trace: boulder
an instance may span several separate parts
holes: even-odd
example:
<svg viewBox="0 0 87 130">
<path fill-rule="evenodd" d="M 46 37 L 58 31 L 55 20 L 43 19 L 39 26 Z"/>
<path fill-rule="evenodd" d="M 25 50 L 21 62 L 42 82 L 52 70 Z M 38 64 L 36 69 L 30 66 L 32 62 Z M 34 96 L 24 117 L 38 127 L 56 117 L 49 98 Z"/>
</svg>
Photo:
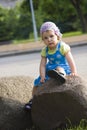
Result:
<svg viewBox="0 0 87 130">
<path fill-rule="evenodd" d="M 14 77 L 6 77 L 0 78 L 0 130 L 25 130 L 29 128 L 31 128 L 32 124 L 31 113 L 27 112 L 24 111 L 24 104 L 29 101 L 30 97 L 31 99 L 31 95 L 32 89 L 33 79 L 27 76 L 16 76 Z"/>
<path fill-rule="evenodd" d="M 33 99 L 32 112 L 31 110 L 32 120 L 33 122 L 35 126 L 36 126 L 42 130 L 49 130 L 62 126 L 62 124 L 67 124 L 68 126 L 71 122 L 72 125 L 78 125 L 78 124 L 81 120 L 82 119 L 86 119 L 87 117 L 87 84 L 81 77 L 75 76 L 69 76 L 64 84 L 62 84 L 54 79 L 51 79 L 42 85 L 42 87 L 38 87 L 37 93 L 36 94 Z"/>
</svg>

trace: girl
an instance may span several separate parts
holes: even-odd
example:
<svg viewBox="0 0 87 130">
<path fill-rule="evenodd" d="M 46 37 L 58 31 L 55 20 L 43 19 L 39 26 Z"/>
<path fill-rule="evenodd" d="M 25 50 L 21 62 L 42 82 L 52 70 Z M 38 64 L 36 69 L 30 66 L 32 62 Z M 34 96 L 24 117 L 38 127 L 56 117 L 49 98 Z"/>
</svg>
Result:
<svg viewBox="0 0 87 130">
<path fill-rule="evenodd" d="M 77 75 L 77 72 L 74 60 L 72 55 L 71 52 L 69 45 L 68 45 L 62 41 L 62 35 L 58 27 L 52 22 L 47 22 L 43 23 L 40 29 L 40 33 L 43 41 L 46 46 L 42 49 L 41 53 L 40 70 L 40 75 L 36 80 L 35 78 L 34 85 L 32 93 L 32 96 L 34 96 L 37 89 L 37 87 L 41 86 L 41 84 L 47 81 L 50 77 L 52 78 L 56 78 L 56 79 L 61 81 L 63 83 L 65 82 L 67 75 L 73 75 L 73 76 Z M 29 103 L 26 104 L 25 107 L 26 110 L 30 110 L 31 109 L 32 101 L 31 99 L 29 102 Z"/>
</svg>

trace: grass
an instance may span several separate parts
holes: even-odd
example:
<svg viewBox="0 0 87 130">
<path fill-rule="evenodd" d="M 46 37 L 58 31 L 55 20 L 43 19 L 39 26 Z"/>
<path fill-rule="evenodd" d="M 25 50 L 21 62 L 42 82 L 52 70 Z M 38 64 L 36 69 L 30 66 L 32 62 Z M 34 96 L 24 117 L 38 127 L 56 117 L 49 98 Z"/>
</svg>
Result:
<svg viewBox="0 0 87 130">
<path fill-rule="evenodd" d="M 26 39 L 22 40 L 14 40 L 13 39 L 12 44 L 17 44 L 24 43 L 22 44 L 26 43 L 25 44 L 30 42 L 34 42 L 34 39 Z"/>
<path fill-rule="evenodd" d="M 74 32 L 64 33 L 63 36 L 64 37 L 76 36 L 84 34 L 80 31 L 76 31 Z"/>
<path fill-rule="evenodd" d="M 70 122 L 70 127 L 68 128 L 64 128 L 66 129 L 62 128 L 61 129 L 57 128 L 52 129 L 54 130 L 87 130 L 87 120 L 86 119 L 82 119 L 79 124 L 78 126 L 73 126 L 70 121 L 69 124 Z M 28 130 L 41 130 L 38 128 L 33 126 L 31 129 Z"/>
<path fill-rule="evenodd" d="M 79 124 L 80 125 L 76 126 L 73 127 L 71 123 L 71 127 L 64 130 L 87 130 L 87 120 L 86 119 L 82 119 Z"/>
<path fill-rule="evenodd" d="M 28 39 L 20 40 L 14 40 L 13 39 L 12 44 L 18 44 L 23 43 L 24 44 L 32 42 L 34 42 L 34 41 L 33 37 L 32 39 Z M 63 36 L 64 37 L 76 36 L 84 34 L 80 31 L 76 31 L 74 32 L 64 33 Z M 40 38 L 37 39 L 40 40 Z"/>
</svg>

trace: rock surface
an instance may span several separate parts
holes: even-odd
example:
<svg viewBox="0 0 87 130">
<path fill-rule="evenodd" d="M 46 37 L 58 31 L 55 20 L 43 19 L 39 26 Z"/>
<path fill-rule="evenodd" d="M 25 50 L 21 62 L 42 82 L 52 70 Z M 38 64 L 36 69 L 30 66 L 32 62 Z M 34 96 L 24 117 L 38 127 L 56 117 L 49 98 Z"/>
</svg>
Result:
<svg viewBox="0 0 87 130">
<path fill-rule="evenodd" d="M 24 104 L 29 101 L 29 100 L 31 97 L 32 88 L 33 80 L 32 78 L 25 76 L 26 77 L 22 76 L 19 76 L 15 77 L 8 77 L 0 78 L 0 130 L 26 130 L 26 129 L 31 127 L 32 125 L 31 114 L 24 111 Z"/>
<path fill-rule="evenodd" d="M 33 80 L 32 78 L 25 76 L 16 76 L 14 77 L 8 77 L 0 78 L 0 130 L 26 130 L 31 129 L 33 124 L 38 127 L 42 130 L 50 130 L 57 127 L 60 127 L 61 125 L 62 124 L 71 122 L 73 124 L 78 124 L 80 120 L 84 118 L 86 119 L 87 117 L 87 83 L 80 77 L 69 77 L 66 82 L 65 84 L 62 84 L 53 79 L 51 79 L 42 85 L 42 87 L 38 87 L 38 89 L 36 94 L 33 100 L 32 110 L 31 113 L 27 112 L 25 112 L 23 108 L 25 103 L 28 102 L 31 97 L 32 88 Z"/>
<path fill-rule="evenodd" d="M 53 79 L 51 79 L 44 84 L 43 85 L 42 87 L 39 87 L 37 92 L 33 100 L 32 111 L 32 117 L 33 123 L 37 126 L 42 130 L 49 130 L 54 128 L 59 127 L 63 124 L 68 124 L 71 122 L 72 125 L 77 125 L 80 121 L 80 120 L 84 118 L 85 120 L 87 117 L 87 83 L 80 77 L 74 77 L 70 76 L 67 80 L 66 83 L 62 84 L 57 81 Z"/>
</svg>

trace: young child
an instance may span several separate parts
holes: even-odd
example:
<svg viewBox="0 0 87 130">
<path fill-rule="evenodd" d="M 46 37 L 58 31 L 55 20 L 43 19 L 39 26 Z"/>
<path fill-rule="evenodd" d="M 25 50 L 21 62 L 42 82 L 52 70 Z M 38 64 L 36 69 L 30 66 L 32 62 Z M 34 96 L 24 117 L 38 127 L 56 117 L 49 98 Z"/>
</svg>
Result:
<svg viewBox="0 0 87 130">
<path fill-rule="evenodd" d="M 68 45 L 62 41 L 62 35 L 58 27 L 52 22 L 47 22 L 43 23 L 40 29 L 40 34 L 44 43 L 46 46 L 42 49 L 41 53 L 40 70 L 40 75 L 36 80 L 35 78 L 34 85 L 32 93 L 32 96 L 34 96 L 37 89 L 37 87 L 41 86 L 41 84 L 47 81 L 50 77 L 52 78 L 56 78 L 56 79 L 61 81 L 63 84 L 65 81 L 67 76 L 65 75 L 77 75 L 77 72 L 74 60 L 72 55 L 71 52 L 69 45 Z M 26 110 L 30 110 L 32 105 L 32 100 L 30 100 L 29 103 L 25 104 L 25 108 Z"/>
</svg>

